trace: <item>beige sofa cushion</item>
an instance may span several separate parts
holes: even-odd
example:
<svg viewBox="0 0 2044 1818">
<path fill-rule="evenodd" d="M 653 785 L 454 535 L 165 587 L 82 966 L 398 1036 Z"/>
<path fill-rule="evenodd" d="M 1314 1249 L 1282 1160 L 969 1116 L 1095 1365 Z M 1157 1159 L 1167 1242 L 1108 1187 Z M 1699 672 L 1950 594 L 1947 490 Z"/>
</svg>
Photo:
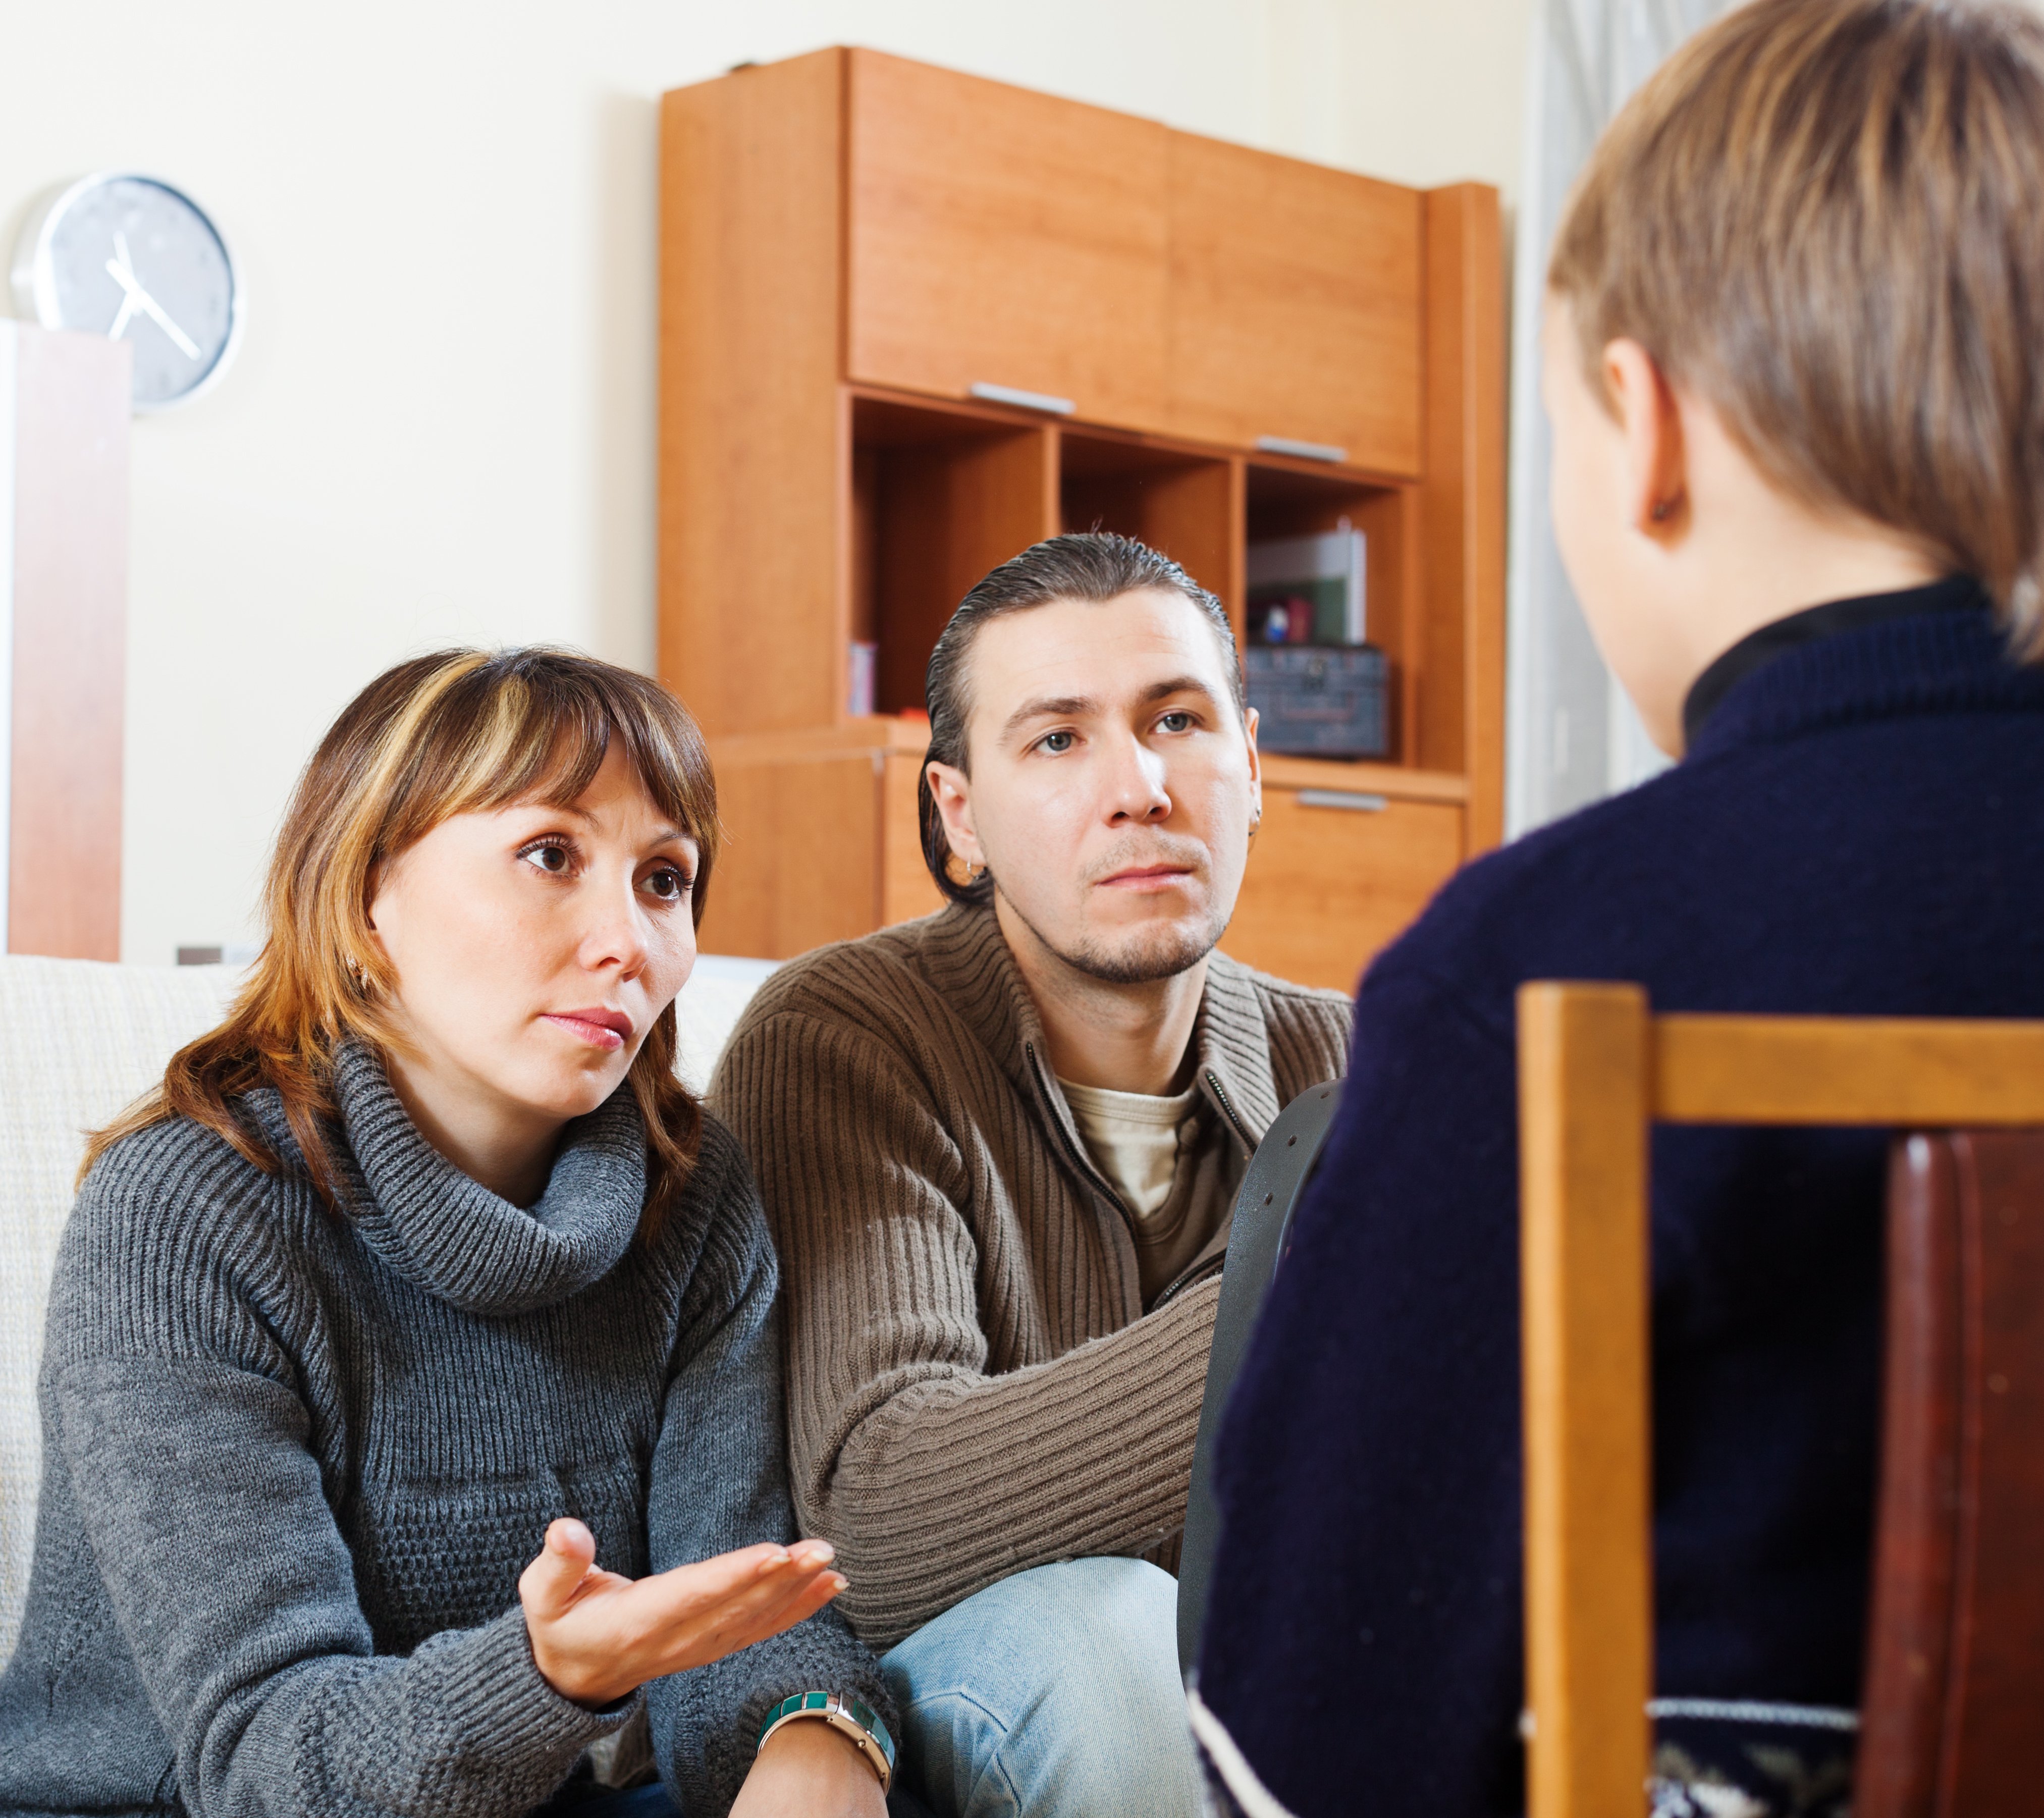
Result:
<svg viewBox="0 0 2044 1818">
<path fill-rule="evenodd" d="M 40 1442 L 35 1389 L 48 1283 L 87 1129 L 104 1123 L 155 1082 L 175 1050 L 217 1023 L 240 974 L 230 967 L 145 967 L 0 955 L 0 1663 L 12 1655 L 25 1595 L 40 1470 Z M 704 955 L 679 1003 L 679 1074 L 701 1091 L 734 1024 L 770 964 Z"/>
</svg>

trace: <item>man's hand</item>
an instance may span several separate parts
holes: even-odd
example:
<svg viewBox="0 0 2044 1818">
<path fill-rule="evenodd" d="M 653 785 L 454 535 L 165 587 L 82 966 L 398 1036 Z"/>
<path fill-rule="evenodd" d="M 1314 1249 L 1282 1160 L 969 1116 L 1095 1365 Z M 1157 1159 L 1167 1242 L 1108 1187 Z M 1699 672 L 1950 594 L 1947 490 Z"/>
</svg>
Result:
<svg viewBox="0 0 2044 1818">
<path fill-rule="evenodd" d="M 759 1544 L 636 1581 L 594 1568 L 594 1539 L 582 1521 L 563 1518 L 549 1525 L 543 1551 L 524 1570 L 518 1585 L 534 1658 L 543 1677 L 563 1697 L 594 1708 L 612 1704 L 652 1678 L 708 1663 L 792 1627 L 821 1608 L 846 1588 L 847 1580 L 829 1569 L 834 1550 L 824 1541 Z"/>
<path fill-rule="evenodd" d="M 761 1749 L 732 1809 L 730 1818 L 885 1818 L 886 1805 L 878 1777 L 855 1743 L 822 1721 L 807 1718 L 784 1724 Z"/>
</svg>

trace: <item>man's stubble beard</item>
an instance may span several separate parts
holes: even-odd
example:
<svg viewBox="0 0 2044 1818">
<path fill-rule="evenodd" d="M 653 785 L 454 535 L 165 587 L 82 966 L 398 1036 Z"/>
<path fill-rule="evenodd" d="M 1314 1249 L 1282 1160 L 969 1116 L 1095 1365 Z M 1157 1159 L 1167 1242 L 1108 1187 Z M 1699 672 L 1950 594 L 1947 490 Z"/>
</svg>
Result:
<svg viewBox="0 0 2044 1818">
<path fill-rule="evenodd" d="M 1011 894 L 1000 892 L 1008 907 L 1043 949 L 1078 972 L 1104 982 L 1118 985 L 1146 984 L 1176 977 L 1200 963 L 1216 947 L 1231 919 L 1227 913 L 1211 913 L 1197 927 L 1180 923 L 1132 930 L 1113 945 L 1098 939 L 1067 945 L 1051 939 Z"/>
</svg>

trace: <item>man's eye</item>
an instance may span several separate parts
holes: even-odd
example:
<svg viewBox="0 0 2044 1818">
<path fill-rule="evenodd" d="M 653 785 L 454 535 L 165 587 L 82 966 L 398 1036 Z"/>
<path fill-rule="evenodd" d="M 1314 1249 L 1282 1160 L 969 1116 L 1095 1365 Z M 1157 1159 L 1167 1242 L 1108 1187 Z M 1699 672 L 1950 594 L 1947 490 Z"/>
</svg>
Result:
<svg viewBox="0 0 2044 1818">
<path fill-rule="evenodd" d="M 1058 731 L 1047 734 L 1040 742 L 1040 748 L 1054 755 L 1060 755 L 1071 748 L 1076 736 L 1069 731 Z"/>
<path fill-rule="evenodd" d="M 1161 717 L 1159 723 L 1162 730 L 1175 732 L 1190 730 L 1193 724 L 1193 717 L 1189 711 L 1174 710 Z"/>
<path fill-rule="evenodd" d="M 520 855 L 527 862 L 551 875 L 565 875 L 571 867 L 572 857 L 566 846 L 553 842 L 543 842 L 526 848 Z"/>
</svg>

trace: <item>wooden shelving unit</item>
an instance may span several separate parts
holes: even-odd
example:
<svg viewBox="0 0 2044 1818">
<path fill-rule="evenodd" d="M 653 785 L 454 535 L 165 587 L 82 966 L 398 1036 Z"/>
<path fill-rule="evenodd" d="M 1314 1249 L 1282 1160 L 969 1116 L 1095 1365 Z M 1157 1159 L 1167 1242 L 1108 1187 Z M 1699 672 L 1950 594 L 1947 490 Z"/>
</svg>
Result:
<svg viewBox="0 0 2044 1818">
<path fill-rule="evenodd" d="M 703 939 L 718 950 L 779 958 L 936 907 L 917 845 L 914 798 L 926 731 L 913 720 L 933 640 L 966 589 L 1002 559 L 1060 529 L 1117 529 L 1166 551 L 1227 602 L 1241 636 L 1247 542 L 1352 525 L 1369 533 L 1370 635 L 1393 663 L 1395 752 L 1382 764 L 1267 757 L 1265 819 L 1226 950 L 1285 976 L 1345 986 L 1464 858 L 1497 840 L 1502 824 L 1503 324 L 1496 197 L 1481 185 L 1421 192 L 1174 132 L 1158 125 L 863 51 L 837 49 L 736 73 L 667 95 L 663 115 L 660 668 L 711 738 L 732 845 L 713 885 Z M 877 645 L 875 714 L 848 711 L 852 644 Z M 981 382 L 1069 400 L 1070 412 L 1036 411 L 974 398 Z M 1305 459 L 1258 446 L 1266 437 L 1339 449 L 1340 459 Z"/>
</svg>

